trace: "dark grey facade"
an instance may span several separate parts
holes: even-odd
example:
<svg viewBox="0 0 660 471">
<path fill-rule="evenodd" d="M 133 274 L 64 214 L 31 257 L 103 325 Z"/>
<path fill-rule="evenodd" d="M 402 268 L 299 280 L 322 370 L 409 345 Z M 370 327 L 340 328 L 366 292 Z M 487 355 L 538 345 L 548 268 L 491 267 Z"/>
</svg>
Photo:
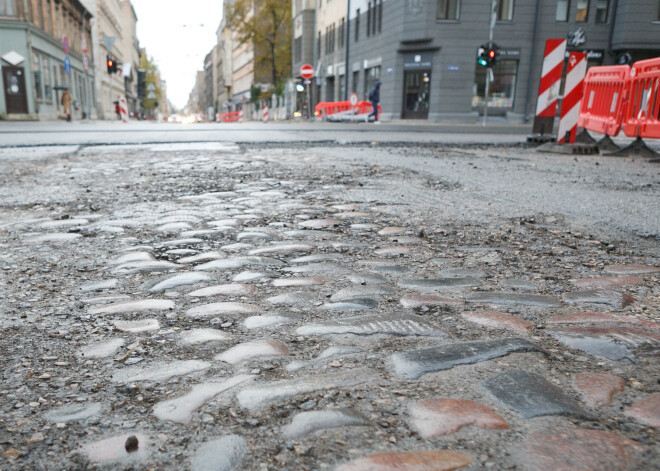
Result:
<svg viewBox="0 0 660 471">
<path fill-rule="evenodd" d="M 488 41 L 491 5 L 489 0 L 392 0 L 376 1 L 352 0 L 349 39 L 349 93 L 353 91 L 363 100 L 377 77 L 382 81 L 381 106 L 384 119 L 473 120 L 483 113 L 486 68 L 477 64 L 477 49 Z M 501 116 L 510 121 L 521 121 L 533 118 L 546 39 L 568 38 L 568 51 L 588 51 L 589 65 L 607 65 L 627 60 L 635 61 L 660 56 L 660 0 L 499 0 L 497 21 L 494 27 L 494 41 L 500 50 L 488 99 L 489 116 Z M 344 98 L 345 50 L 337 36 L 333 47 L 329 47 L 323 30 L 316 41 L 314 65 L 321 71 L 316 82 L 316 101 L 338 101 Z"/>
</svg>

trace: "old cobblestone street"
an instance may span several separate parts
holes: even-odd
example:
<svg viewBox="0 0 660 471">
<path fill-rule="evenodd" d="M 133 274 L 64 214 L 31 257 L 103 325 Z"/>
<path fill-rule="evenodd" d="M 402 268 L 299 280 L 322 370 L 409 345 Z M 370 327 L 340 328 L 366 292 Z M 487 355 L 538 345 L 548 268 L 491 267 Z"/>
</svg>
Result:
<svg viewBox="0 0 660 471">
<path fill-rule="evenodd" d="M 641 160 L 541 154 L 522 147 L 357 145 L 339 146 L 188 144 L 1 149 L 0 160 L 0 469 L 283 470 L 660 470 L 660 277 L 658 167 Z"/>
</svg>

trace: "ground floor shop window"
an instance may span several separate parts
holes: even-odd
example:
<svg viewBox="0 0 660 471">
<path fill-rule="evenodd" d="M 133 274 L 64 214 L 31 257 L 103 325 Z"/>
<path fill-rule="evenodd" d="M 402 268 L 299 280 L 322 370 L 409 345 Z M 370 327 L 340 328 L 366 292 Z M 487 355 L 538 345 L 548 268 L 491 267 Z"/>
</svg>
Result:
<svg viewBox="0 0 660 471">
<path fill-rule="evenodd" d="M 378 67 L 373 67 L 365 70 L 364 86 L 363 95 L 364 99 L 367 100 L 371 90 L 374 86 L 376 82 L 380 78 L 381 66 L 376 66 Z"/>
<path fill-rule="evenodd" d="M 335 82 L 334 77 L 330 78 L 326 78 L 326 102 L 331 102 L 335 101 L 334 98 L 334 94 Z"/>
<path fill-rule="evenodd" d="M 345 76 L 341 74 L 338 78 L 338 100 L 341 101 L 345 99 Z"/>
<path fill-rule="evenodd" d="M 36 51 L 32 51 L 32 67 L 36 96 L 39 101 L 43 101 L 52 102 L 53 97 L 53 93 L 50 70 L 50 62 L 49 57 Z"/>
<path fill-rule="evenodd" d="M 493 70 L 493 81 L 489 84 L 488 105 L 489 108 L 496 108 L 509 109 L 513 108 L 517 75 L 518 61 L 514 60 L 501 60 L 494 65 Z M 488 68 L 476 64 L 475 77 L 473 88 L 472 108 L 484 108 L 484 95 Z"/>
</svg>

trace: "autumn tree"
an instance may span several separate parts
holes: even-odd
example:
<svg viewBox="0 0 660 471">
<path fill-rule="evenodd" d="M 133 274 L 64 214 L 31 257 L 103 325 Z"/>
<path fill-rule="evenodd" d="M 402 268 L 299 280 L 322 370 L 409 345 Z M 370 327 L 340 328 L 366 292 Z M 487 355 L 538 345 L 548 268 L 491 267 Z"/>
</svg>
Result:
<svg viewBox="0 0 660 471">
<path fill-rule="evenodd" d="M 147 56 L 146 52 L 141 52 L 140 59 L 140 69 L 145 70 L 146 72 L 146 88 L 151 84 L 154 88 L 153 92 L 155 96 L 154 98 L 148 98 L 149 94 L 149 91 L 146 92 L 146 96 L 143 100 L 143 108 L 147 111 L 153 111 L 158 105 L 161 93 L 161 91 L 158 79 L 158 69 L 153 60 Z"/>
<path fill-rule="evenodd" d="M 254 58 L 255 74 L 260 70 L 269 70 L 271 82 L 277 94 L 282 95 L 284 83 L 288 77 L 291 69 L 291 39 L 292 35 L 291 0 L 235 0 L 233 4 L 227 3 L 226 8 L 227 20 L 235 34 L 236 40 L 241 44 L 251 43 L 254 50 Z"/>
</svg>

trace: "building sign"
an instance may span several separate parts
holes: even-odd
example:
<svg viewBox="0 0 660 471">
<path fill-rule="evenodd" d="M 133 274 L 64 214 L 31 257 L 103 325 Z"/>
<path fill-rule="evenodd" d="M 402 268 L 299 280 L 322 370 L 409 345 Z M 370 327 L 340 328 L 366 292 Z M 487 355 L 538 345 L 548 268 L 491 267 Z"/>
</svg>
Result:
<svg viewBox="0 0 660 471">
<path fill-rule="evenodd" d="M 521 54 L 521 50 L 518 48 L 498 48 L 497 51 L 498 51 L 498 55 L 500 59 L 520 59 Z"/>
<path fill-rule="evenodd" d="M 586 43 L 587 39 L 583 28 L 577 28 L 569 32 L 567 36 L 567 43 L 569 47 L 577 47 L 581 45 Z"/>
<path fill-rule="evenodd" d="M 410 53 L 404 55 L 404 70 L 428 69 L 432 68 L 432 61 L 433 53 Z"/>
<path fill-rule="evenodd" d="M 565 58 L 568 59 L 570 55 L 571 52 L 583 52 L 587 54 L 587 59 L 590 60 L 596 61 L 600 61 L 602 62 L 604 55 L 604 50 L 584 50 L 580 51 L 566 51 L 565 54 Z"/>
</svg>

